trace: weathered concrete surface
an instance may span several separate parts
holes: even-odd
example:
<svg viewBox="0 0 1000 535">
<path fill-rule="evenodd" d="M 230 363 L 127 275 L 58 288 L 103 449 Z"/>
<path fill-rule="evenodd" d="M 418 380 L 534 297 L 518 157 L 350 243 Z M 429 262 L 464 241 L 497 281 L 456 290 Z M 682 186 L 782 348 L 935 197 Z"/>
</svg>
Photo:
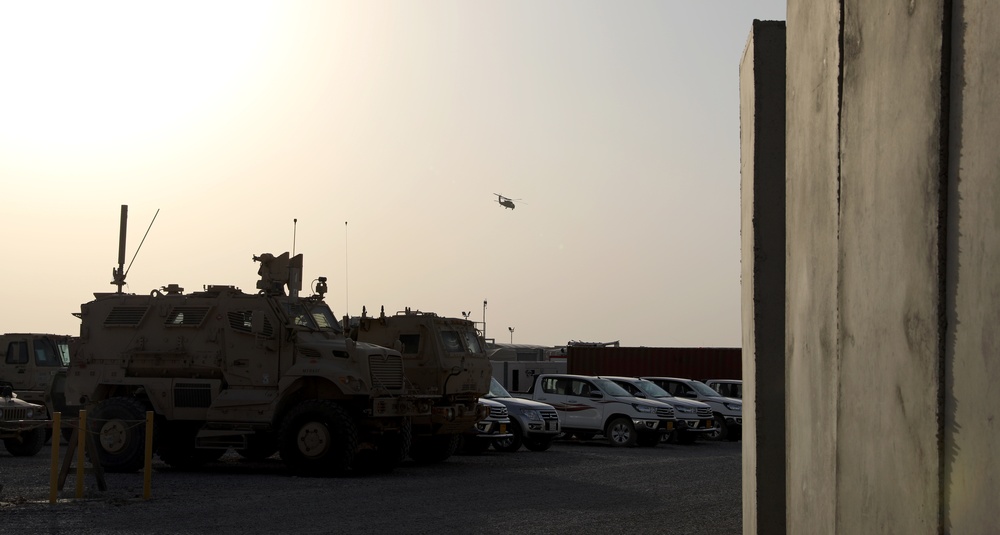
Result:
<svg viewBox="0 0 1000 535">
<path fill-rule="evenodd" d="M 946 394 L 944 406 L 944 527 L 946 533 L 995 533 L 1000 525 L 1000 417 L 1000 279 L 996 273 L 1000 264 L 1000 150 L 996 149 L 1000 133 L 1000 50 L 997 46 L 997 33 L 1000 29 L 1000 3 L 990 0 L 956 2 L 953 20 L 950 148 L 949 230 L 948 319 L 949 331 L 946 349 Z"/>
<path fill-rule="evenodd" d="M 836 0 L 816 0 L 787 3 L 787 84 L 786 157 L 787 233 L 786 302 L 787 452 L 787 531 L 792 534 L 834 532 L 836 526 L 837 406 L 839 378 L 837 297 L 838 257 L 838 139 L 840 36 L 840 2 Z"/>
<path fill-rule="evenodd" d="M 785 27 L 782 21 L 755 21 L 740 66 L 741 173 L 741 243 L 744 401 L 743 408 L 743 524 L 745 533 L 782 534 L 785 527 L 785 492 L 784 295 L 785 274 L 784 261 L 785 150 L 784 130 L 785 114 Z"/>
<path fill-rule="evenodd" d="M 941 384 L 941 290 L 945 268 L 940 264 L 942 192 L 942 55 L 943 0 L 891 4 L 861 0 L 844 1 L 843 78 L 840 138 L 841 162 L 840 275 L 839 310 L 840 389 L 837 416 L 837 531 L 841 533 L 932 533 L 939 524 L 938 402 Z"/>
</svg>

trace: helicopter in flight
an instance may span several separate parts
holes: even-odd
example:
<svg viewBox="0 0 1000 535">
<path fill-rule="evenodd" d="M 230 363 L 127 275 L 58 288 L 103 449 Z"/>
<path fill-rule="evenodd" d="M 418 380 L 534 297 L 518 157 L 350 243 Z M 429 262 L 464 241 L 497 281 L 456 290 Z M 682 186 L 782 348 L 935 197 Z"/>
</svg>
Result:
<svg viewBox="0 0 1000 535">
<path fill-rule="evenodd" d="M 494 193 L 497 197 L 497 203 L 506 208 L 515 209 L 514 201 L 519 201 L 520 203 L 521 199 L 513 199 Z"/>
</svg>

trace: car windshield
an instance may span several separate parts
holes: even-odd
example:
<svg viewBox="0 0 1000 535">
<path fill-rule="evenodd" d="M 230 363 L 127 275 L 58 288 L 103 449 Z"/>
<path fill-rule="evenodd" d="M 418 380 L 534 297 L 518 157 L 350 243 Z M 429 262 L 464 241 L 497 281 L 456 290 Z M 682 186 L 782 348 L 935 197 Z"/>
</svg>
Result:
<svg viewBox="0 0 1000 535">
<path fill-rule="evenodd" d="M 718 397 L 720 396 L 720 394 L 700 381 L 695 381 L 693 380 L 688 382 L 688 386 L 689 386 L 694 390 L 701 396 Z"/>
<path fill-rule="evenodd" d="M 648 396 L 652 398 L 673 397 L 669 392 L 652 382 L 647 380 L 640 380 L 634 383 Z"/>
<path fill-rule="evenodd" d="M 594 383 L 598 385 L 601 389 L 611 396 L 620 397 L 633 397 L 630 393 L 620 386 L 612 381 L 607 379 L 593 379 Z"/>
<path fill-rule="evenodd" d="M 492 378 L 489 392 L 483 397 L 488 398 L 508 398 L 512 397 L 506 389 L 494 378 Z"/>
</svg>

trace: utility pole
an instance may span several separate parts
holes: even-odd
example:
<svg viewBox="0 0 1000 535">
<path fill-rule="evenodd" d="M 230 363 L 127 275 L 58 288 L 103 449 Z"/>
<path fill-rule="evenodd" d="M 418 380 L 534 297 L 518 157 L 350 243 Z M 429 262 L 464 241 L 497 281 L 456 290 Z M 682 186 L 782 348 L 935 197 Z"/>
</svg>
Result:
<svg viewBox="0 0 1000 535">
<path fill-rule="evenodd" d="M 508 328 L 510 332 L 510 343 L 513 344 L 513 337 L 514 327 L 508 327 Z"/>
</svg>

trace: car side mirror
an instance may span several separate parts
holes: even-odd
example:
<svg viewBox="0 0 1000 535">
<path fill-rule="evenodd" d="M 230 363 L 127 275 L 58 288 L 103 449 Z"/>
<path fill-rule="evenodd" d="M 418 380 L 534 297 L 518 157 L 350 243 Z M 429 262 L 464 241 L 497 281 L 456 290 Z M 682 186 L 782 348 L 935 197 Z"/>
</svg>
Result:
<svg viewBox="0 0 1000 535">
<path fill-rule="evenodd" d="M 589 397 L 593 399 L 600 399 L 604 397 L 603 394 L 599 391 L 591 391 L 590 395 Z"/>
</svg>

